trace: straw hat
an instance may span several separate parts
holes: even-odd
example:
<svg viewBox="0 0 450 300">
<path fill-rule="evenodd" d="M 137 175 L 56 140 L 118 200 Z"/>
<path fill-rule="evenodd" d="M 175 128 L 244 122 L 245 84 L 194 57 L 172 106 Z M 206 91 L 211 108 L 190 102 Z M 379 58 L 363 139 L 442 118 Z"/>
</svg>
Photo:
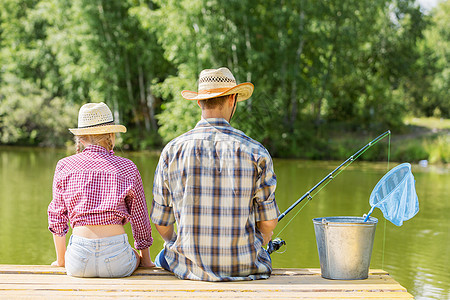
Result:
<svg viewBox="0 0 450 300">
<path fill-rule="evenodd" d="M 242 101 L 251 97 L 254 87 L 252 83 L 248 82 L 237 85 L 235 78 L 228 68 L 223 67 L 218 69 L 207 69 L 202 71 L 199 77 L 198 92 L 185 90 L 181 92 L 182 97 L 188 100 L 203 100 L 232 94 L 237 94 L 237 101 Z"/>
<path fill-rule="evenodd" d="M 114 120 L 111 111 L 105 103 L 101 102 L 99 103 L 88 103 L 82 106 L 79 111 L 78 120 L 78 128 L 68 129 L 75 135 L 91 135 L 111 133 L 122 132 L 126 132 L 126 127 L 122 125 L 118 125 L 114 124 Z"/>
</svg>

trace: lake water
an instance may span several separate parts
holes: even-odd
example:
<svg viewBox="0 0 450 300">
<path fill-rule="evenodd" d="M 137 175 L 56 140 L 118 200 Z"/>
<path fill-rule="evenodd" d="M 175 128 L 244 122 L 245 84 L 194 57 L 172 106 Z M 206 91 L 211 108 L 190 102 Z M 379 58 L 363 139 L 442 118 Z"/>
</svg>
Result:
<svg viewBox="0 0 450 300">
<path fill-rule="evenodd" d="M 392 277 L 405 287 L 418 299 L 450 299 L 450 282 L 449 262 L 450 248 L 449 213 L 450 171 L 443 167 L 433 167 L 423 168 L 413 164 L 420 210 L 416 216 L 399 227 L 385 220 L 377 208 L 373 214 L 379 221 L 376 231 L 375 241 L 370 268 L 382 268 L 390 273 Z M 57 161 L 70 153 L 61 150 L 0 147 L 0 264 L 50 264 L 55 258 L 54 249 L 51 235 L 47 229 L 47 219 L 46 210 L 51 198 L 51 188 L 54 169 Z M 272 258 L 274 267 L 315 268 L 320 267 L 312 219 L 318 217 L 343 216 L 361 216 L 370 210 L 368 200 L 371 192 L 375 185 L 387 170 L 387 163 L 355 162 L 336 178 L 304 207 L 280 235 L 288 243 L 284 253 L 273 253 Z M 275 159 L 274 163 L 278 181 L 276 198 L 281 212 L 341 163 Z M 153 176 L 159 156 L 147 153 L 131 153 L 118 150 L 116 154 L 133 160 L 141 172 L 148 203 L 150 207 Z M 163 243 L 157 232 L 153 230 L 155 240 L 151 250 L 152 259 L 159 252 Z M 296 213 L 296 208 L 282 220 L 274 232 L 276 237 L 280 231 Z M 127 233 L 131 236 L 130 226 L 126 225 Z M 390 168 L 394 167 L 397 163 L 391 163 Z M 386 244 L 383 251 L 383 240 Z"/>
</svg>

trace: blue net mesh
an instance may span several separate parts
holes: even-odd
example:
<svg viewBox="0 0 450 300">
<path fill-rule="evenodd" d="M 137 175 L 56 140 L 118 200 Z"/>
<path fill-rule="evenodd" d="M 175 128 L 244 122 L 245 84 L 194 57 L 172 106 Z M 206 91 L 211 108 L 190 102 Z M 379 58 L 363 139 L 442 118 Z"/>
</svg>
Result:
<svg viewBox="0 0 450 300">
<path fill-rule="evenodd" d="M 383 177 L 377 184 L 371 194 L 369 203 L 372 207 L 368 215 L 370 215 L 374 208 L 377 207 L 382 211 L 384 217 L 395 225 L 399 226 L 403 225 L 403 221 L 408 220 L 415 216 L 419 210 L 419 206 L 418 199 L 415 188 L 415 182 L 414 177 L 411 171 L 411 165 L 408 163 L 403 163 L 394 168 L 386 174 Z"/>
</svg>

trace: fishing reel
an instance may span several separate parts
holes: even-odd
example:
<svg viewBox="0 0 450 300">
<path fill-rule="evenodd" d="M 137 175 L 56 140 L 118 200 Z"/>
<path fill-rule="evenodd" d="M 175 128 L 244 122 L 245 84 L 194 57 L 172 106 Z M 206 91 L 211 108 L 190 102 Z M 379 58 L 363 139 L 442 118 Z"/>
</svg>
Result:
<svg viewBox="0 0 450 300">
<path fill-rule="evenodd" d="M 270 254 L 278 250 L 284 245 L 286 245 L 286 242 L 280 238 L 276 238 L 270 241 L 269 242 L 267 248 L 267 252 Z"/>
</svg>

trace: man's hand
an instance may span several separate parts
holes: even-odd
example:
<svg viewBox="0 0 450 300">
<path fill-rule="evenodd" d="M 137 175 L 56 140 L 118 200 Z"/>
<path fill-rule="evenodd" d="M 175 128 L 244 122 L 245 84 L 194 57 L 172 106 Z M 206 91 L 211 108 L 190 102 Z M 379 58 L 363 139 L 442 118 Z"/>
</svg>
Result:
<svg viewBox="0 0 450 300">
<path fill-rule="evenodd" d="M 262 221 L 257 222 L 257 227 L 260 232 L 261 232 L 263 239 L 263 245 L 267 245 L 271 239 L 273 234 L 273 230 L 274 230 L 278 222 L 277 218 L 272 220 Z"/>
<path fill-rule="evenodd" d="M 270 233 L 262 233 L 263 241 L 263 246 L 266 246 L 270 241 L 272 239 L 273 231 L 268 232 Z"/>
<path fill-rule="evenodd" d="M 174 229 L 174 225 L 172 224 L 168 226 L 159 225 L 155 224 L 155 227 L 165 242 L 169 242 L 175 234 Z"/>
</svg>

